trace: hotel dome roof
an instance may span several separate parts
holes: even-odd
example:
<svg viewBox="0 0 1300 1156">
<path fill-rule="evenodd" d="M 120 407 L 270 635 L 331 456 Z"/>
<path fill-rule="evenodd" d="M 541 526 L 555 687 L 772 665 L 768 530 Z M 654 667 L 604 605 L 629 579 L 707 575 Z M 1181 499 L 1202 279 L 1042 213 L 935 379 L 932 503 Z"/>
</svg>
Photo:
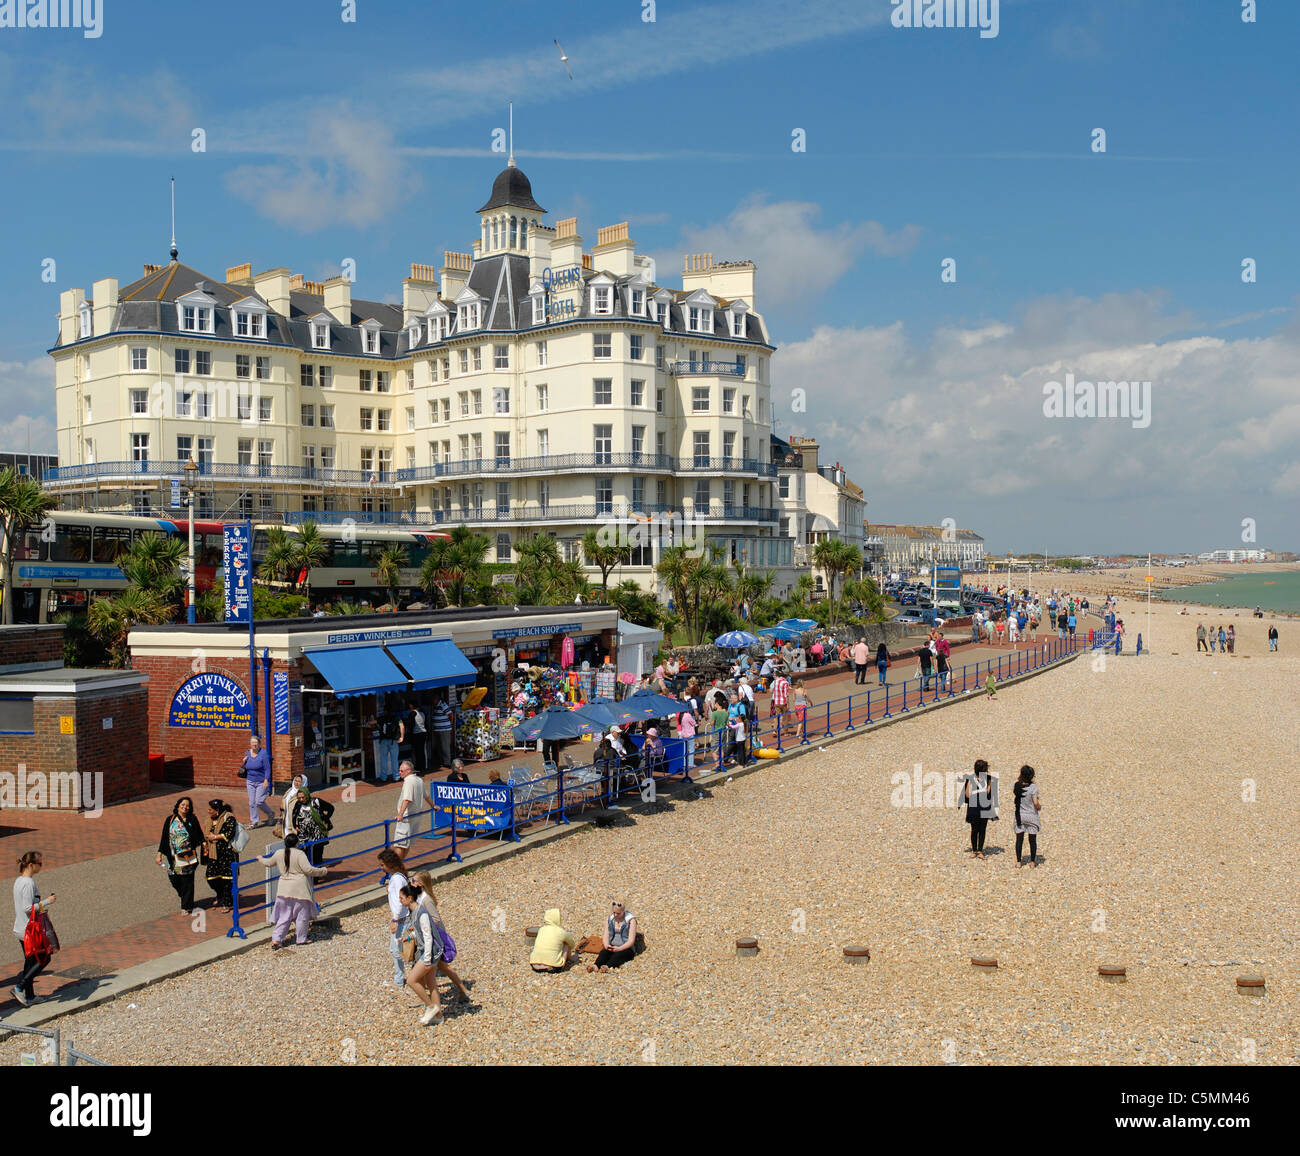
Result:
<svg viewBox="0 0 1300 1156">
<path fill-rule="evenodd" d="M 533 198 L 530 181 L 522 171 L 512 164 L 501 171 L 494 180 L 491 195 L 488 202 L 477 211 L 482 212 L 504 206 L 512 206 L 542 213 L 547 212 Z"/>
</svg>

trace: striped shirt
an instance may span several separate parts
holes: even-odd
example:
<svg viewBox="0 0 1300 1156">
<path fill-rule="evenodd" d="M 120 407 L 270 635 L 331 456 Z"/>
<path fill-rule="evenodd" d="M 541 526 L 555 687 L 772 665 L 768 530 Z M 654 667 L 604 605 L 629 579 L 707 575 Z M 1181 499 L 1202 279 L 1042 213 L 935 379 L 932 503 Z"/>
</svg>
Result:
<svg viewBox="0 0 1300 1156">
<path fill-rule="evenodd" d="M 783 707 L 787 704 L 790 690 L 791 689 L 789 681 L 783 675 L 777 677 L 773 685 L 771 695 L 773 703 L 778 706 Z"/>
<path fill-rule="evenodd" d="M 448 704 L 440 701 L 433 707 L 431 724 L 433 732 L 446 732 L 452 730 L 452 714 Z"/>
</svg>

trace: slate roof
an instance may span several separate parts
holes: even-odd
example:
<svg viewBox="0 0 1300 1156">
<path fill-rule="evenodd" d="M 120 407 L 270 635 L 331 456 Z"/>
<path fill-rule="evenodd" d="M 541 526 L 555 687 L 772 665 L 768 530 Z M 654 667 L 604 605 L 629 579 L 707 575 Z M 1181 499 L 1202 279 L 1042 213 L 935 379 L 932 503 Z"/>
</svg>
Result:
<svg viewBox="0 0 1300 1156">
<path fill-rule="evenodd" d="M 547 212 L 533 198 L 530 181 L 522 171 L 511 164 L 496 176 L 494 181 L 490 199 L 477 211 L 481 212 L 508 205 L 542 213 Z"/>
</svg>

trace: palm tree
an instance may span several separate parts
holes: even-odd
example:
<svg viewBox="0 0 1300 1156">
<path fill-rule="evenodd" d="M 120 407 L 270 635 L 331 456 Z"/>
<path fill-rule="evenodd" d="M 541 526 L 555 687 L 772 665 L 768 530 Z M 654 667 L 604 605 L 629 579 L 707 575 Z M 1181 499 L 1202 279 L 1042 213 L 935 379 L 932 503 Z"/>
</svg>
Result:
<svg viewBox="0 0 1300 1156">
<path fill-rule="evenodd" d="M 10 468 L 0 469 L 0 577 L 5 584 L 0 622 L 12 624 L 12 599 L 9 595 L 10 577 L 18 537 L 27 529 L 41 523 L 57 503 L 54 497 L 42 491 L 38 483 Z"/>
<path fill-rule="evenodd" d="M 662 551 L 660 561 L 655 567 L 657 575 L 669 590 L 686 631 L 688 642 L 698 643 L 711 622 L 715 622 L 721 617 L 715 604 L 724 601 L 732 588 L 727 568 L 719 561 L 720 551 L 712 547 L 703 555 L 697 555 L 682 547 L 673 547 Z"/>
<path fill-rule="evenodd" d="M 398 607 L 397 589 L 401 584 L 401 571 L 408 565 L 409 556 L 405 546 L 401 544 L 394 544 L 383 549 L 376 563 L 376 578 L 387 589 L 390 603 L 395 611 Z"/>
<path fill-rule="evenodd" d="M 625 580 L 617 585 L 608 596 L 609 604 L 617 608 L 621 619 L 641 626 L 656 627 L 660 626 L 665 615 L 664 610 L 657 598 L 643 590 L 635 581 Z"/>
<path fill-rule="evenodd" d="M 165 604 L 177 611 L 184 597 L 187 584 L 181 573 L 181 568 L 186 558 L 187 542 L 179 536 L 156 533 L 144 533 L 116 562 L 132 588 L 155 595 Z"/>
<path fill-rule="evenodd" d="M 826 575 L 829 606 L 829 625 L 833 627 L 837 621 L 839 592 L 844 579 L 860 570 L 863 562 L 860 549 L 838 539 L 825 538 L 815 544 L 813 555 L 814 564 Z"/>
<path fill-rule="evenodd" d="M 266 533 L 266 547 L 257 573 L 259 578 L 268 583 L 289 580 L 294 562 L 295 547 L 287 532 L 282 527 L 271 527 Z"/>
<path fill-rule="evenodd" d="M 328 561 L 330 553 L 330 543 L 321 536 L 317 524 L 313 521 L 307 521 L 302 524 L 298 531 L 293 547 L 292 567 L 296 575 L 301 577 L 305 594 L 310 601 L 310 573 L 312 569 L 324 566 Z"/>
<path fill-rule="evenodd" d="M 588 565 L 597 567 L 601 573 L 601 597 L 607 596 L 609 575 L 617 566 L 629 564 L 632 554 L 632 546 L 627 544 L 602 543 L 600 531 L 592 529 L 586 532 L 582 540 L 583 555 Z"/>
<path fill-rule="evenodd" d="M 109 652 L 111 665 L 120 668 L 128 667 L 128 639 L 130 631 L 137 625 L 156 625 L 171 621 L 175 616 L 175 608 L 154 591 L 129 586 L 114 598 L 93 598 L 87 612 L 87 626 L 90 632 Z"/>
<path fill-rule="evenodd" d="M 481 593 L 484 585 L 484 564 L 491 545 L 490 540 L 462 524 L 451 529 L 450 539 L 441 539 L 436 542 L 421 567 L 420 585 L 432 602 L 437 602 L 440 593 L 445 604 L 457 606 L 463 605 L 469 592 Z"/>
<path fill-rule="evenodd" d="M 885 601 L 873 579 L 864 577 L 863 579 L 848 579 L 844 582 L 843 591 L 845 597 L 863 605 L 870 622 L 882 622 L 886 620 Z"/>
</svg>

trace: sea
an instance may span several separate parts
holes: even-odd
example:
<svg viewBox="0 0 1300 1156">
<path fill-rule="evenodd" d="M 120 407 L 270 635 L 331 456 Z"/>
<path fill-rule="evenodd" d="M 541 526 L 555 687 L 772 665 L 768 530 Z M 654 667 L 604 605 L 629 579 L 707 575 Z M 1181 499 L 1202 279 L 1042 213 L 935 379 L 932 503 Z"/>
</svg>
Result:
<svg viewBox="0 0 1300 1156">
<path fill-rule="evenodd" d="M 1265 610 L 1300 615 L 1300 571 L 1283 571 L 1270 574 L 1255 574 L 1224 578 L 1218 581 L 1180 587 L 1159 592 L 1154 597 L 1167 602 L 1253 609 L 1257 606 Z"/>
</svg>

